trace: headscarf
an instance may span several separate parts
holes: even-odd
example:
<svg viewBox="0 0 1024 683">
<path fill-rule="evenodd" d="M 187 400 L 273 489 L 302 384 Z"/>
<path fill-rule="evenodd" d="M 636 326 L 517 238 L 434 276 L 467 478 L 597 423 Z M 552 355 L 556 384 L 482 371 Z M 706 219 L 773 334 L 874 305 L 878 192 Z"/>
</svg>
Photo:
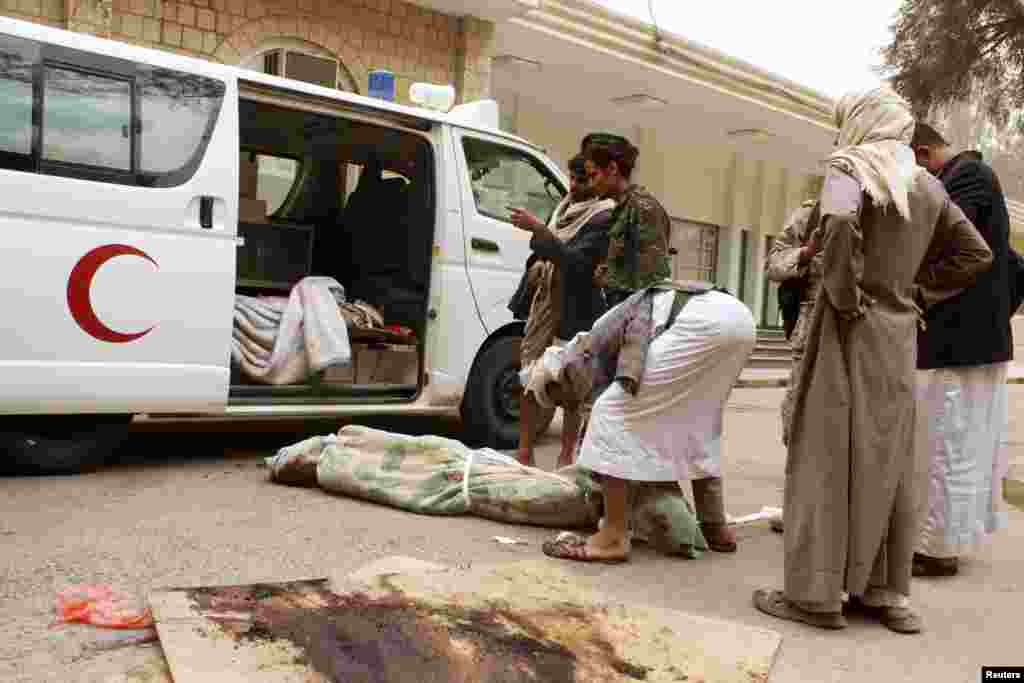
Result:
<svg viewBox="0 0 1024 683">
<path fill-rule="evenodd" d="M 910 219 L 908 196 L 910 186 L 920 169 L 910 146 L 915 122 L 908 105 L 900 96 L 888 87 L 882 86 L 866 92 L 849 93 L 840 99 L 835 110 L 835 124 L 839 129 L 838 148 L 828 159 L 828 164 L 853 173 L 876 206 L 883 208 L 892 204 L 906 221 Z"/>
<path fill-rule="evenodd" d="M 548 227 L 554 235 L 563 242 L 569 242 L 594 216 L 603 211 L 614 209 L 616 205 L 614 200 L 596 197 L 579 202 L 572 202 L 570 195 L 566 195 L 557 206 L 548 222 Z"/>
</svg>

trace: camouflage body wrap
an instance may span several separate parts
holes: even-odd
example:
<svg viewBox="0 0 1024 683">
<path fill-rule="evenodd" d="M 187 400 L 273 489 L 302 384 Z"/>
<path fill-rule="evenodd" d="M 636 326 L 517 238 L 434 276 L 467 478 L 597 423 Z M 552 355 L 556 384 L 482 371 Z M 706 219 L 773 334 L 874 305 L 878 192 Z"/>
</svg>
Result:
<svg viewBox="0 0 1024 683">
<path fill-rule="evenodd" d="M 317 486 L 330 492 L 426 515 L 472 515 L 501 522 L 560 528 L 594 528 L 604 511 L 600 476 L 574 465 L 553 472 L 522 466 L 509 457 L 489 449 L 471 449 L 458 441 L 435 436 L 407 436 L 349 424 L 335 435 L 317 436 L 279 450 L 275 456 L 265 458 L 272 482 L 300 486 Z M 697 559 L 707 547 L 694 511 L 678 485 L 633 483 L 632 488 L 635 503 L 630 524 L 635 536 L 643 538 L 661 552 Z"/>
<path fill-rule="evenodd" d="M 642 187 L 632 185 L 622 197 L 616 211 L 610 231 L 606 286 L 611 289 L 635 291 L 671 277 L 669 246 L 671 223 L 667 213 L 658 201 Z"/>
</svg>

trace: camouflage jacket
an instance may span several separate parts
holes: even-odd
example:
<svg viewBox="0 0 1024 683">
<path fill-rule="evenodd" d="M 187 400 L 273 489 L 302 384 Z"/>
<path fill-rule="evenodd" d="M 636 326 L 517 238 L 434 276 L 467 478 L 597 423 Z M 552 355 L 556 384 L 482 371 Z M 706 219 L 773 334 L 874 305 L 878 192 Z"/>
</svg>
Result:
<svg viewBox="0 0 1024 683">
<path fill-rule="evenodd" d="M 821 285 L 823 253 L 820 249 L 807 264 L 800 263 L 800 250 L 809 241 L 813 231 L 809 229 L 808 223 L 812 215 L 815 200 L 805 202 L 791 215 L 782 232 L 775 238 L 766 259 L 765 270 L 767 279 L 780 283 L 793 278 L 808 276 L 808 285 L 806 289 L 804 301 L 813 303 L 819 293 Z"/>
<path fill-rule="evenodd" d="M 671 223 L 667 213 L 658 201 L 642 187 L 634 185 L 628 188 L 616 207 L 609 232 L 610 240 L 607 265 L 606 286 L 611 289 L 635 291 L 671 277 L 669 246 Z"/>
</svg>

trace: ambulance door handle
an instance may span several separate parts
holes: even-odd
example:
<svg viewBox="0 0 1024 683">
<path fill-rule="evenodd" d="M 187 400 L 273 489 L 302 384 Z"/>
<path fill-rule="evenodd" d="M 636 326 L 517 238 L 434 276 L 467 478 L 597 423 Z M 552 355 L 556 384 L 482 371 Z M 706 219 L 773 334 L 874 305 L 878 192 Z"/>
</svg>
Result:
<svg viewBox="0 0 1024 683">
<path fill-rule="evenodd" d="M 213 225 L 213 217 L 214 197 L 202 196 L 199 203 L 199 219 L 200 227 L 207 229 L 212 229 Z"/>
<path fill-rule="evenodd" d="M 471 240 L 471 247 L 475 250 L 496 253 L 500 252 L 500 248 L 498 244 L 492 240 L 473 237 Z"/>
</svg>

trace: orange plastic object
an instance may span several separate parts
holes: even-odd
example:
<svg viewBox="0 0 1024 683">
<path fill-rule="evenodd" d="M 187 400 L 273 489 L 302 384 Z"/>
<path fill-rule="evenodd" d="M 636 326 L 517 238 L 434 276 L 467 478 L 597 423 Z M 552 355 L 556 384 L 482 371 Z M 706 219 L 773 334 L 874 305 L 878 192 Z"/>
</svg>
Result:
<svg viewBox="0 0 1024 683">
<path fill-rule="evenodd" d="M 140 607 L 136 601 L 125 595 L 114 591 L 111 587 L 102 585 L 76 585 L 57 593 L 56 608 L 59 623 L 84 623 L 106 628 L 119 629 L 142 629 L 154 625 L 151 609 Z"/>
</svg>

